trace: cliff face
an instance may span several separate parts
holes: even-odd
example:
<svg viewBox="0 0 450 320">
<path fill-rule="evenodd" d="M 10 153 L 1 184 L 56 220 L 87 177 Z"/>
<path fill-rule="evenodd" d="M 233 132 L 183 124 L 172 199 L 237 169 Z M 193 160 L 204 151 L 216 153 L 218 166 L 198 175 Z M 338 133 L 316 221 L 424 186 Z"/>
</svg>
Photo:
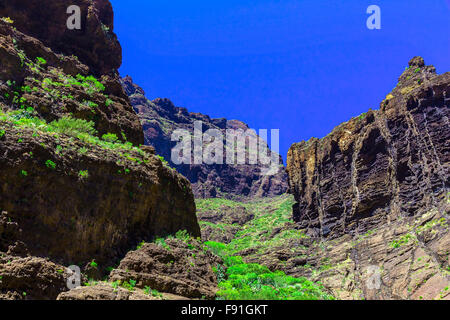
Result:
<svg viewBox="0 0 450 320">
<path fill-rule="evenodd" d="M 94 75 L 114 74 L 121 64 L 122 60 L 121 47 L 113 30 L 113 11 L 109 0 L 88 0 L 60 1 L 25 0 L 3 0 L 0 4 L 0 17 L 8 17 L 13 20 L 17 30 L 33 38 L 38 39 L 47 47 L 51 48 L 53 52 L 67 56 L 76 56 L 86 65 L 91 68 Z M 81 30 L 69 30 L 66 25 L 69 17 L 67 10 L 70 5 L 77 5 L 81 10 Z"/>
<path fill-rule="evenodd" d="M 237 197 L 269 197 L 282 194 L 287 191 L 287 176 L 280 156 L 279 159 L 280 167 L 277 173 L 273 175 L 263 175 L 264 165 L 260 164 L 256 165 L 246 164 L 233 165 L 223 164 L 214 165 L 203 164 L 199 165 L 193 164 L 176 165 L 171 160 L 171 150 L 177 143 L 170 140 L 174 129 L 185 129 L 192 133 L 194 132 L 194 121 L 201 121 L 203 132 L 209 129 L 216 129 L 222 132 L 225 138 L 226 129 L 245 130 L 249 129 L 246 124 L 238 120 L 214 119 L 202 114 L 189 112 L 184 108 L 177 107 L 168 99 L 156 99 L 150 102 L 145 96 L 145 92 L 133 82 L 130 77 L 122 78 L 122 84 L 136 112 L 140 118 L 144 130 L 145 144 L 153 146 L 158 154 L 164 157 L 176 169 L 190 180 L 195 196 L 199 198 L 207 198 L 222 197 L 226 198 Z M 264 141 L 265 151 L 270 151 Z"/>
<path fill-rule="evenodd" d="M 28 1 L 19 4 L 15 1 L 7 1 L 0 9 L 0 42 L 0 54 L 2 61 L 0 68 L 0 102 L 11 109 L 33 107 L 37 114 L 49 122 L 68 115 L 85 120 L 94 121 L 99 134 L 114 133 L 123 141 L 127 140 L 136 145 L 143 144 L 144 140 L 141 125 L 118 81 L 118 74 L 115 68 L 121 63 L 109 63 L 107 73 L 101 73 L 108 60 L 101 57 L 93 58 L 84 55 L 82 48 L 86 47 L 87 52 L 105 51 L 120 57 L 120 46 L 113 50 L 110 46 L 115 46 L 116 41 L 111 30 L 107 33 L 98 34 L 102 24 L 99 18 L 105 14 L 91 6 L 102 1 L 83 1 L 90 4 L 89 19 L 85 22 L 83 30 L 68 30 L 64 22 L 68 16 L 65 11 L 70 3 L 62 1 L 48 1 L 45 12 L 51 12 L 58 19 L 41 20 L 39 8 L 43 7 L 41 1 Z M 19 30 L 36 34 L 37 38 Z M 66 39 L 65 34 L 71 35 L 74 39 Z M 28 29 L 38 23 L 39 27 Z M 55 29 L 56 35 L 50 32 Z M 93 43 L 86 43 L 87 39 Z M 70 48 L 63 45 L 69 44 Z M 102 46 L 102 50 L 96 48 Z M 42 34 L 37 31 L 42 30 Z"/>
<path fill-rule="evenodd" d="M 339 299 L 449 299 L 450 269 L 449 195 L 450 137 L 449 119 L 450 111 L 450 73 L 437 75 L 433 66 L 425 66 L 423 58 L 417 57 L 409 61 L 409 66 L 401 76 L 397 85 L 381 104 L 380 110 L 370 111 L 339 126 L 323 139 L 313 139 L 293 145 L 288 154 L 288 169 L 290 189 L 296 201 L 292 211 L 298 229 L 302 229 L 308 236 L 292 248 L 285 263 L 279 267 L 292 274 L 319 280 Z M 293 257 L 297 255 L 306 257 L 299 265 Z"/>
<path fill-rule="evenodd" d="M 408 69 L 400 76 L 398 86 L 382 102 L 380 110 L 370 111 L 339 126 L 323 139 L 313 139 L 293 145 L 288 152 L 288 168 L 290 188 L 297 202 L 294 208 L 294 220 L 314 234 L 324 236 L 336 236 L 350 232 L 364 233 L 374 226 L 389 222 L 403 216 L 412 216 L 440 203 L 447 194 L 449 185 L 449 167 L 450 157 L 449 148 L 450 134 L 448 118 L 450 114 L 449 105 L 450 73 L 436 75 L 434 67 L 424 65 L 423 59 L 417 57 L 410 61 Z"/>
<path fill-rule="evenodd" d="M 0 3 L 0 208 L 3 213 L 0 225 L 0 251 L 15 261 L 14 268 L 0 268 L 0 297 L 22 299 L 22 281 L 28 293 L 27 298 L 44 298 L 43 287 L 47 286 L 49 294 L 45 298 L 54 298 L 65 286 L 64 274 L 59 274 L 57 270 L 64 270 L 63 266 L 49 265 L 43 260 L 28 258 L 22 260 L 16 257 L 42 256 L 62 265 L 78 264 L 81 268 L 94 259 L 100 272 L 114 264 L 141 241 L 185 230 L 194 236 L 200 236 L 200 231 L 195 215 L 195 204 L 189 181 L 161 162 L 150 147 L 140 146 L 144 141 L 141 124 L 118 80 L 117 68 L 121 62 L 121 50 L 113 31 L 113 17 L 110 2 L 105 0 L 51 1 L 5 1 Z M 67 30 L 66 25 L 66 9 L 74 4 L 82 8 L 82 30 Z M 41 283 L 36 288 L 28 280 L 39 274 L 40 270 L 47 273 L 46 278 L 55 278 L 54 284 Z M 26 266 L 31 263 L 35 269 Z"/>
</svg>

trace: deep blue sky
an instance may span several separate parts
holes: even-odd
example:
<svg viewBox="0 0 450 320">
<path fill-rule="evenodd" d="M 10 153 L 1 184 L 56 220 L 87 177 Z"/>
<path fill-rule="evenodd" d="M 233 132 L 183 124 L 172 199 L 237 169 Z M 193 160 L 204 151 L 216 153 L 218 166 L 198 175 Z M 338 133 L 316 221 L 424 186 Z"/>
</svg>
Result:
<svg viewBox="0 0 450 320">
<path fill-rule="evenodd" d="M 290 144 L 313 137 L 323 137 L 339 124 L 372 108 L 378 108 L 380 102 L 395 85 L 410 58 L 416 55 L 423 56 L 427 64 L 435 65 L 439 73 L 450 71 L 450 0 L 281 0 L 201 0 L 182 1 L 174 0 L 112 0 L 115 11 L 115 29 L 123 48 L 123 64 L 120 71 L 123 76 L 128 74 L 146 91 L 148 98 L 168 97 L 177 105 L 215 117 L 243 120 L 253 128 L 280 129 L 281 153 L 284 159 Z M 382 15 L 382 30 L 368 30 L 366 8 L 372 4 L 380 5 Z"/>
</svg>

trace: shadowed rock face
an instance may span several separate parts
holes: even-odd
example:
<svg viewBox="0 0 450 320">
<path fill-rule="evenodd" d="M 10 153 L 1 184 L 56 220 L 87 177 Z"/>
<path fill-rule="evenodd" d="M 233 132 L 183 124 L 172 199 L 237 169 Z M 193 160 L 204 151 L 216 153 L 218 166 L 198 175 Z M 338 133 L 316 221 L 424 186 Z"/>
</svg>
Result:
<svg viewBox="0 0 450 320">
<path fill-rule="evenodd" d="M 102 270 L 116 263 L 140 242 L 184 230 L 195 236 L 200 236 L 199 226 L 195 216 L 195 204 L 189 181 L 165 165 L 155 156 L 152 147 L 137 147 L 144 142 L 142 127 L 119 82 L 117 70 L 121 61 L 120 48 L 112 31 L 112 11 L 109 1 L 32 1 L 8 1 L 0 2 L 0 17 L 10 17 L 0 21 L 0 208 L 15 224 L 3 224 L 0 228 L 0 251 L 17 256 L 42 256 L 65 265 L 76 264 L 82 267 L 94 259 Z M 50 129 L 49 122 L 69 117 L 79 120 L 91 121 L 96 130 L 90 135 L 84 132 L 69 133 L 80 126 L 72 123 L 57 133 Z M 67 6 L 80 5 L 83 13 L 83 31 L 70 31 L 65 27 Z M 104 144 L 103 134 L 115 134 L 121 143 Z"/>
<path fill-rule="evenodd" d="M 67 56 L 75 55 L 82 62 L 90 67 L 96 75 L 115 73 L 122 63 L 122 54 L 121 47 L 113 30 L 113 11 L 109 0 L 61 0 L 57 1 L 45 0 L 3 0 L 0 4 L 0 17 L 10 17 L 14 22 L 14 26 L 21 32 L 42 41 L 44 45 L 51 48 L 56 53 L 61 53 Z M 80 6 L 82 19 L 81 30 L 69 30 L 66 25 L 68 17 L 67 8 L 72 5 Z"/>
<path fill-rule="evenodd" d="M 318 236 L 338 236 L 348 232 L 362 234 L 376 226 L 396 219 L 401 216 L 413 216 L 439 204 L 447 193 L 449 188 L 450 144 L 449 118 L 450 114 L 450 73 L 436 75 L 434 66 L 425 66 L 423 59 L 417 56 L 409 62 L 409 68 L 400 76 L 398 84 L 382 103 L 379 111 L 370 111 L 339 126 L 323 139 L 315 139 L 295 144 L 290 149 L 288 155 L 288 169 L 290 190 L 294 195 L 297 202 L 293 209 L 294 219 L 302 228 L 307 228 L 310 234 Z"/>
<path fill-rule="evenodd" d="M 165 166 L 154 155 L 129 151 L 125 157 L 114 151 L 90 145 L 61 135 L 56 142 L 53 135 L 40 133 L 38 137 L 33 137 L 33 130 L 18 130 L 11 126 L 0 126 L 6 133 L 0 140 L 0 207 L 11 215 L 23 231 L 20 239 L 27 244 L 32 254 L 44 256 L 69 264 L 73 263 L 81 265 L 95 258 L 102 265 L 115 262 L 139 242 L 185 229 L 197 236 L 201 235 L 195 215 L 195 204 L 189 182 L 183 177 Z M 81 178 L 80 171 L 88 172 L 88 176 Z M 46 165 L 47 161 L 51 161 L 55 164 L 53 168 Z M 83 148 L 87 149 L 83 154 L 78 151 Z"/>
<path fill-rule="evenodd" d="M 6 1 L 0 5 L 0 17 L 11 17 L 12 24 L 0 20 L 0 101 L 7 109 L 18 109 L 24 106 L 34 108 L 38 115 L 49 122 L 69 115 L 73 117 L 90 121 L 94 121 L 99 134 L 114 133 L 122 140 L 127 140 L 136 145 L 143 144 L 144 139 L 141 125 L 118 80 L 117 68 L 121 64 L 120 46 L 115 50 L 109 47 L 114 41 L 102 31 L 99 35 L 97 28 L 101 28 L 100 16 L 109 16 L 108 1 L 95 1 L 96 5 L 105 2 L 104 6 L 94 9 L 92 1 L 78 1 L 90 5 L 91 22 L 82 23 L 95 29 L 85 29 L 81 35 L 75 35 L 80 31 L 66 29 L 65 25 L 52 25 L 60 20 L 51 19 L 45 20 L 40 14 L 44 6 L 46 14 L 56 9 L 60 10 L 64 9 L 64 13 L 54 12 L 54 17 L 66 17 L 65 10 L 73 1 L 44 1 L 46 5 L 41 1 Z M 79 80 L 81 76 L 85 78 L 94 74 L 100 83 Z M 118 59 L 116 63 L 111 62 L 105 67 L 108 62 L 108 56 L 103 56 L 104 51 Z M 90 54 L 95 54 L 96 58 L 86 57 L 76 50 L 84 50 Z M 47 29 L 54 29 L 57 34 L 52 36 Z M 34 24 L 39 24 L 40 28 L 33 28 Z M 39 63 L 38 58 L 45 62 Z M 64 38 L 70 36 L 74 38 L 68 39 Z M 106 23 L 109 18 L 104 18 Z"/>
<path fill-rule="evenodd" d="M 248 164 L 240 165 L 215 164 L 211 165 L 204 164 L 198 165 L 176 165 L 171 162 L 171 150 L 177 144 L 171 140 L 171 135 L 175 129 L 185 129 L 193 133 L 194 121 L 203 121 L 203 132 L 209 129 L 216 129 L 222 132 L 225 138 L 226 129 L 247 130 L 248 126 L 239 120 L 213 119 L 206 115 L 188 112 L 185 108 L 175 107 L 171 100 L 160 98 L 150 101 L 146 98 L 143 89 L 133 83 L 130 77 L 122 78 L 122 84 L 136 112 L 140 118 L 144 129 L 145 144 L 153 146 L 158 154 L 164 157 L 169 163 L 190 180 L 195 196 L 199 198 L 210 198 L 221 197 L 225 198 L 244 197 L 269 197 L 282 194 L 287 191 L 287 178 L 281 157 L 279 162 L 281 166 L 275 175 L 265 176 L 261 174 L 264 167 L 262 164 L 252 165 Z M 264 141 L 265 150 L 269 151 L 267 145 Z"/>
</svg>

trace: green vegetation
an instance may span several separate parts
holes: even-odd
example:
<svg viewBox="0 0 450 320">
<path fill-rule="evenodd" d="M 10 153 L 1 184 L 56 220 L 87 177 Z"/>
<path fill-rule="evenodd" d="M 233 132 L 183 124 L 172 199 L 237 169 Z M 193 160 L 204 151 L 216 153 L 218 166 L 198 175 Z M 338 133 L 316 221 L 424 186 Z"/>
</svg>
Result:
<svg viewBox="0 0 450 320">
<path fill-rule="evenodd" d="M 272 272 L 265 266 L 253 263 L 247 264 L 239 254 L 244 250 L 254 249 L 257 255 L 263 255 L 275 248 L 282 246 L 288 241 L 294 241 L 307 237 L 302 231 L 291 228 L 283 228 L 286 224 L 291 222 L 292 208 L 294 201 L 291 196 L 281 196 L 275 199 L 265 199 L 248 202 L 240 202 L 224 199 L 200 199 L 196 201 L 198 211 L 219 211 L 226 207 L 244 207 L 254 218 L 245 224 L 235 235 L 229 244 L 211 241 L 205 242 L 205 246 L 213 253 L 221 257 L 225 263 L 212 268 L 218 278 L 219 288 L 217 295 L 219 299 L 232 300 L 238 299 L 251 300 L 258 299 L 263 300 L 274 299 L 286 300 L 333 299 L 320 284 L 309 281 L 305 278 L 295 278 L 287 275 L 281 271 Z M 201 226 L 215 226 L 218 231 L 228 226 L 224 223 L 213 224 L 206 222 L 200 222 Z M 281 230 L 274 235 L 273 232 L 276 228 Z"/>
<path fill-rule="evenodd" d="M 393 240 L 390 244 L 391 247 L 394 248 L 398 248 L 408 243 L 413 236 L 412 235 L 408 233 L 408 234 L 402 236 L 398 239 Z"/>
<path fill-rule="evenodd" d="M 45 163 L 45 165 L 48 167 L 46 168 L 54 169 L 52 170 L 56 169 L 56 165 L 53 161 L 49 160 L 48 159 Z"/>
<path fill-rule="evenodd" d="M 87 179 L 89 176 L 88 170 L 81 170 L 78 175 L 80 179 Z"/>
<path fill-rule="evenodd" d="M 15 23 L 14 22 L 10 17 L 2 17 L 1 20 L 6 23 L 11 24 Z"/>
<path fill-rule="evenodd" d="M 133 151 L 143 157 L 147 154 L 139 148 L 133 146 L 131 142 L 122 143 L 114 138 L 115 134 L 108 134 L 104 135 L 107 141 L 96 136 L 97 132 L 94 126 L 94 122 L 81 119 L 77 119 L 69 117 L 65 117 L 48 123 L 44 120 L 36 116 L 29 110 L 18 110 L 6 112 L 0 111 L 0 125 L 5 124 L 10 124 L 17 128 L 28 128 L 34 130 L 35 132 L 63 134 L 80 140 L 85 143 L 94 146 L 98 146 L 105 149 L 123 151 Z M 134 157 L 129 153 L 119 153 L 119 155 L 131 161 L 140 163 L 149 161 L 147 160 Z M 81 153 L 88 151 L 84 147 L 80 149 Z M 6 131 L 2 128 L 0 134 Z"/>
<path fill-rule="evenodd" d="M 106 107 L 108 107 L 113 104 L 113 100 L 112 100 L 108 98 L 107 98 L 105 102 Z"/>
<path fill-rule="evenodd" d="M 92 260 L 90 264 L 91 267 L 96 268 L 98 267 L 98 264 L 94 261 L 96 260 Z"/>
<path fill-rule="evenodd" d="M 148 286 L 145 286 L 143 291 L 144 291 L 145 294 L 150 295 L 154 297 L 163 299 L 163 295 L 158 291 L 154 289 L 152 289 Z"/>
<path fill-rule="evenodd" d="M 44 65 L 48 63 L 47 62 L 44 58 L 40 57 L 37 57 L 36 60 L 36 64 L 40 65 Z"/>
<path fill-rule="evenodd" d="M 275 199 L 266 199 L 249 202 L 240 202 L 224 199 L 202 199 L 196 200 L 197 211 L 220 211 L 223 206 L 230 207 L 244 207 L 249 213 L 254 215 L 254 219 L 245 224 L 235 235 L 231 242 L 226 247 L 227 255 L 239 255 L 241 251 L 253 248 L 260 254 L 264 254 L 264 252 L 269 252 L 275 247 L 281 246 L 290 240 L 294 241 L 307 237 L 302 230 L 298 230 L 291 228 L 287 228 L 272 236 L 273 231 L 277 228 L 282 228 L 287 224 L 291 222 L 293 199 L 291 196 L 281 196 Z M 219 231 L 228 225 L 219 222 L 215 226 Z M 206 222 L 200 222 L 201 228 L 209 224 Z"/>
<path fill-rule="evenodd" d="M 102 136 L 102 140 L 107 141 L 105 142 L 116 143 L 119 139 L 116 134 L 107 133 L 109 134 L 105 134 Z"/>
<path fill-rule="evenodd" d="M 168 166 L 169 166 L 168 160 L 167 162 L 164 157 L 160 155 L 158 155 L 158 157 L 161 161 L 163 164 L 163 165 Z"/>
<path fill-rule="evenodd" d="M 227 248 L 226 244 L 209 241 L 205 243 L 209 250 L 222 257 L 227 270 L 224 274 L 224 267 L 219 265 L 213 269 L 218 277 L 219 285 L 218 298 L 228 300 L 305 300 L 332 299 L 334 298 L 325 292 L 323 286 L 309 281 L 305 278 L 295 278 L 287 275 L 281 271 L 272 272 L 265 266 L 253 263 L 249 264 L 244 263 L 242 257 L 238 256 L 230 256 L 226 254 Z"/>
<path fill-rule="evenodd" d="M 94 127 L 94 122 L 90 121 L 86 121 L 81 119 L 74 119 L 70 117 L 66 117 L 52 122 L 49 125 L 48 130 L 52 132 L 56 132 L 64 134 L 71 136 L 76 136 L 79 134 L 84 134 L 93 135 L 97 132 Z"/>
</svg>

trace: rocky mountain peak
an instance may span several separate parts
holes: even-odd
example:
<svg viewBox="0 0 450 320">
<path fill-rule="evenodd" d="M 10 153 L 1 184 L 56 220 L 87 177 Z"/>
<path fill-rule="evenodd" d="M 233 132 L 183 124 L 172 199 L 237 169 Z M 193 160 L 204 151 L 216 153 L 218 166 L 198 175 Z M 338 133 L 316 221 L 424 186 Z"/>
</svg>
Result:
<svg viewBox="0 0 450 320">
<path fill-rule="evenodd" d="M 132 104 L 141 121 L 144 129 L 145 143 L 154 147 L 157 153 L 165 158 L 170 164 L 191 181 L 195 197 L 236 197 L 259 196 L 271 196 L 283 194 L 287 189 L 287 178 L 280 155 L 280 167 L 277 174 L 270 176 L 262 176 L 263 166 L 246 164 L 238 165 L 219 164 L 215 165 L 200 164 L 202 165 L 188 164 L 176 165 L 171 160 L 171 150 L 177 144 L 171 140 L 171 133 L 177 129 L 185 129 L 193 133 L 195 121 L 201 121 L 203 133 L 209 129 L 216 129 L 223 133 L 225 138 L 227 129 L 239 130 L 238 129 L 246 130 L 250 127 L 240 120 L 228 120 L 224 118 L 214 119 L 205 114 L 190 112 L 185 108 L 176 107 L 171 100 L 159 98 L 150 101 L 144 95 L 144 90 L 132 82 L 131 76 L 121 80 L 125 91 L 129 96 Z M 265 149 L 270 150 L 266 144 Z"/>
</svg>

